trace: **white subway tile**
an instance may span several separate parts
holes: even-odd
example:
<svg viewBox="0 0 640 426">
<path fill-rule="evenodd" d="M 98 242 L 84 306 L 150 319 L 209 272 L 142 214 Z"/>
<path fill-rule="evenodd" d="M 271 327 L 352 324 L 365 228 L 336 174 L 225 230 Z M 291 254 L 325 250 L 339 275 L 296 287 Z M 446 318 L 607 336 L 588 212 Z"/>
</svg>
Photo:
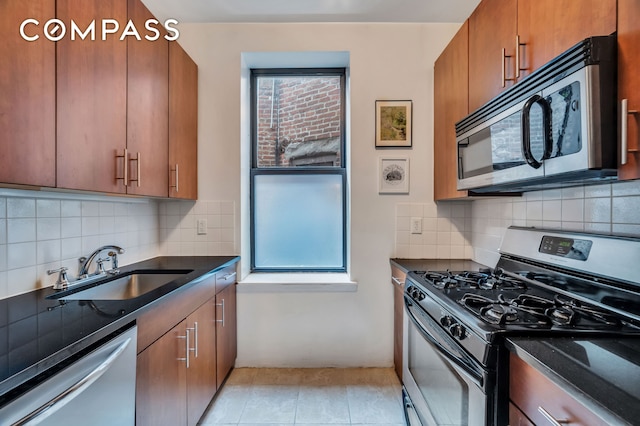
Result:
<svg viewBox="0 0 640 426">
<path fill-rule="evenodd" d="M 207 245 L 207 251 L 208 255 L 213 256 L 220 255 L 222 252 L 220 248 L 221 247 L 221 243 L 217 242 L 208 242 Z"/>
<path fill-rule="evenodd" d="M 439 246 L 433 245 L 425 245 L 424 247 L 423 245 L 423 250 L 424 258 L 427 259 L 436 259 L 437 257 L 437 247 Z"/>
<path fill-rule="evenodd" d="M 527 214 L 527 204 L 528 203 L 519 201 L 517 202 L 512 203 L 512 219 L 517 220 L 526 220 Z"/>
<path fill-rule="evenodd" d="M 560 189 L 552 189 L 548 190 L 544 190 L 543 193 L 543 200 L 558 200 L 562 198 L 562 190 Z"/>
<path fill-rule="evenodd" d="M 454 218 L 464 218 L 465 216 L 465 210 L 466 202 L 454 202 L 456 203 L 452 203 L 451 210 L 451 217 Z"/>
<path fill-rule="evenodd" d="M 541 201 L 543 198 L 543 191 L 533 191 L 531 192 L 527 192 L 523 194 L 524 199 L 528 202 L 535 201 Z"/>
<path fill-rule="evenodd" d="M 220 227 L 224 229 L 227 228 L 234 228 L 234 216 L 232 215 L 221 215 L 220 218 Z"/>
<path fill-rule="evenodd" d="M 17 269 L 12 269 L 7 272 L 7 277 L 8 291 L 9 295 L 15 295 L 25 293 L 36 289 L 37 274 L 35 265 Z"/>
<path fill-rule="evenodd" d="M 221 242 L 234 242 L 235 240 L 235 231 L 232 229 L 221 229 Z"/>
<path fill-rule="evenodd" d="M 60 239 L 61 235 L 61 218 L 37 218 L 37 240 L 47 240 Z"/>
<path fill-rule="evenodd" d="M 35 199 L 19 198 L 7 198 L 7 218 L 34 218 L 36 213 L 35 203 Z"/>
<path fill-rule="evenodd" d="M 89 217 L 82 217 L 81 222 L 81 226 L 82 236 L 86 236 L 99 235 L 100 233 L 100 219 L 97 215 L 96 217 L 91 216 Z"/>
<path fill-rule="evenodd" d="M 82 239 L 78 237 L 74 238 L 64 238 L 60 240 L 61 246 L 61 259 L 79 258 L 83 256 L 82 247 Z"/>
<path fill-rule="evenodd" d="M 563 188 L 561 190 L 562 199 L 581 199 L 585 198 L 585 190 L 583 186 L 579 186 L 575 187 Z"/>
<path fill-rule="evenodd" d="M 7 245 L 5 244 L 0 244 L 0 271 L 5 271 L 8 269 L 7 266 Z"/>
<path fill-rule="evenodd" d="M 98 217 L 100 214 L 100 202 L 94 201 L 83 201 L 81 207 L 81 212 L 83 217 Z"/>
<path fill-rule="evenodd" d="M 541 226 L 548 229 L 562 229 L 562 222 L 560 221 L 543 221 Z"/>
<path fill-rule="evenodd" d="M 0 219 L 0 244 L 6 244 L 7 242 L 7 220 L 5 219 Z"/>
<path fill-rule="evenodd" d="M 208 235 L 207 233 L 208 241 L 211 242 L 221 242 L 221 232 L 220 228 L 216 228 L 218 229 L 212 229 L 208 230 Z M 407 239 L 406 244 L 408 244 L 408 238 L 409 232 L 407 231 L 399 231 L 399 233 L 405 234 L 407 235 Z"/>
<path fill-rule="evenodd" d="M 180 215 L 180 202 L 178 201 L 165 201 L 163 202 L 166 206 L 166 211 L 167 215 Z"/>
<path fill-rule="evenodd" d="M 36 219 L 7 219 L 7 243 L 15 243 L 32 241 L 36 240 Z"/>
<path fill-rule="evenodd" d="M 179 203 L 180 215 L 187 215 L 191 213 L 192 213 L 193 207 L 194 209 L 195 202 L 191 201 L 180 201 Z"/>
<path fill-rule="evenodd" d="M 585 194 L 585 198 L 593 198 L 610 197 L 612 193 L 612 186 L 609 182 L 605 184 L 593 185 L 585 186 L 584 188 Z"/>
<path fill-rule="evenodd" d="M 82 216 L 82 202 L 75 200 L 61 200 L 61 217 L 78 217 Z"/>
<path fill-rule="evenodd" d="M 89 236 L 82 236 L 82 249 L 83 255 L 87 255 L 87 256 L 102 245 L 99 235 L 93 235 Z"/>
<path fill-rule="evenodd" d="M 193 209 L 193 213 L 197 215 L 206 215 L 207 213 L 207 203 L 203 201 L 196 201 L 196 202 Z"/>
<path fill-rule="evenodd" d="M 561 220 L 562 216 L 562 204 L 561 200 L 549 200 L 549 201 L 545 199 L 543 202 L 543 221 L 557 221 Z"/>
<path fill-rule="evenodd" d="M 183 229 L 192 229 L 196 227 L 195 216 L 191 214 L 182 217 L 180 221 L 180 228 Z"/>
<path fill-rule="evenodd" d="M 423 216 L 424 209 L 423 208 L 423 204 L 413 203 L 415 204 L 410 204 L 410 216 L 413 217 L 418 217 L 422 218 Z"/>
<path fill-rule="evenodd" d="M 437 230 L 438 222 L 438 218 L 423 218 L 422 220 L 423 232 L 426 231 L 435 231 Z"/>
<path fill-rule="evenodd" d="M 116 216 L 127 216 L 128 214 L 128 204 L 123 202 L 117 202 L 115 203 L 114 204 L 114 211 L 113 215 Z"/>
<path fill-rule="evenodd" d="M 80 237 L 82 234 L 82 219 L 79 217 L 62 217 L 61 220 L 61 238 Z"/>
<path fill-rule="evenodd" d="M 0 271 L 0 299 L 5 298 L 10 296 L 8 286 L 7 272 L 5 271 Z"/>
<path fill-rule="evenodd" d="M 61 214 L 61 204 L 60 200 L 38 199 L 36 202 L 36 214 L 38 218 L 59 218 Z"/>
<path fill-rule="evenodd" d="M 532 221 L 538 221 L 542 220 L 543 216 L 543 205 L 542 201 L 528 201 L 526 209 L 526 216 L 527 222 Z"/>
<path fill-rule="evenodd" d="M 423 231 L 422 237 L 423 245 L 437 245 L 438 241 L 438 233 L 435 231 Z"/>
<path fill-rule="evenodd" d="M 440 218 L 450 218 L 451 216 L 451 204 L 447 202 L 441 202 L 437 204 L 437 216 Z"/>
<path fill-rule="evenodd" d="M 221 211 L 221 205 L 219 201 L 208 201 L 207 204 L 207 214 L 210 215 L 219 215 Z"/>
<path fill-rule="evenodd" d="M 0 218 L 6 218 L 6 209 L 7 199 L 3 197 L 0 197 Z"/>
<path fill-rule="evenodd" d="M 612 222 L 618 224 L 640 224 L 640 196 L 628 196 L 624 197 L 612 197 Z"/>
<path fill-rule="evenodd" d="M 612 232 L 615 234 L 626 234 L 636 236 L 640 236 L 640 225 L 636 224 L 618 224 L 614 223 L 612 226 Z"/>
<path fill-rule="evenodd" d="M 561 207 L 561 218 L 563 222 L 584 222 L 584 199 L 580 198 L 581 199 L 570 199 L 562 200 Z"/>
<path fill-rule="evenodd" d="M 584 230 L 588 232 L 590 232 L 611 233 L 611 224 L 609 223 L 592 223 L 586 222 L 584 225 Z"/>
<path fill-rule="evenodd" d="M 99 207 L 99 216 L 109 216 L 113 217 L 115 214 L 115 204 L 112 202 L 100 202 Z"/>
<path fill-rule="evenodd" d="M 424 257 L 424 253 L 423 246 L 416 246 L 410 245 L 409 250 L 409 258 L 415 259 L 419 259 Z"/>
<path fill-rule="evenodd" d="M 445 217 L 439 217 L 437 220 L 437 231 L 442 232 L 450 232 L 451 230 L 451 221 L 449 218 Z"/>
<path fill-rule="evenodd" d="M 450 259 L 451 257 L 451 246 L 447 245 L 445 246 L 437 246 L 437 250 L 436 257 L 438 259 Z"/>
<path fill-rule="evenodd" d="M 447 246 L 451 245 L 451 232 L 438 232 L 437 235 L 437 243 L 439 246 L 442 245 L 447 245 Z"/>
<path fill-rule="evenodd" d="M 454 259 L 463 259 L 466 257 L 465 254 L 465 248 L 464 246 L 452 245 L 450 249 L 451 251 L 451 258 Z"/>
<path fill-rule="evenodd" d="M 57 240 L 39 241 L 37 244 L 37 264 L 42 264 L 55 262 L 59 262 L 61 258 L 61 243 L 59 239 L 55 239 Z"/>
<path fill-rule="evenodd" d="M 195 253 L 194 242 L 181 242 L 180 245 L 180 254 L 183 256 L 193 256 L 197 253 Z"/>
<path fill-rule="evenodd" d="M 409 244 L 413 246 L 414 245 L 422 245 L 423 239 L 423 238 L 422 234 L 409 234 Z M 401 232 L 405 232 L 407 231 L 403 231 Z"/>
<path fill-rule="evenodd" d="M 400 258 L 409 258 L 410 252 L 410 246 L 407 244 L 400 244 L 396 246 L 396 253 L 395 257 Z"/>
<path fill-rule="evenodd" d="M 410 233 L 407 231 L 398 231 L 396 234 L 396 244 L 407 244 L 409 243 Z M 211 240 L 214 241 L 216 240 Z"/>
<path fill-rule="evenodd" d="M 452 218 L 451 221 L 451 231 L 454 232 L 462 232 L 466 230 L 465 223 L 466 225 L 466 219 L 464 218 Z"/>
<path fill-rule="evenodd" d="M 611 198 L 586 198 L 584 201 L 584 221 L 588 223 L 592 222 L 603 223 L 611 223 L 611 204 L 612 206 Z"/>
<path fill-rule="evenodd" d="M 116 230 L 115 221 L 113 216 L 107 216 L 105 217 L 100 217 L 99 220 L 99 230 L 100 234 L 104 235 L 107 234 L 113 234 Z"/>
<path fill-rule="evenodd" d="M 235 214 L 234 202 L 232 201 L 222 201 L 221 204 L 221 209 L 220 213 L 224 215 L 225 214 Z"/>
<path fill-rule="evenodd" d="M 561 229 L 563 230 L 572 231 L 580 231 L 578 232 L 584 231 L 584 222 L 578 222 L 562 221 L 561 225 Z"/>
<path fill-rule="evenodd" d="M 196 233 L 196 229 L 194 228 L 181 228 L 180 231 L 180 241 L 183 242 L 191 242 L 195 241 Z"/>
<path fill-rule="evenodd" d="M 36 242 L 25 242 L 23 243 L 7 244 L 7 269 L 16 269 L 34 265 L 37 263 L 36 250 Z"/>
<path fill-rule="evenodd" d="M 427 203 L 423 205 L 423 217 L 428 218 L 436 218 L 438 215 L 438 206 L 437 204 L 432 202 L 433 203 Z"/>
<path fill-rule="evenodd" d="M 611 185 L 612 189 L 612 197 L 629 196 L 640 196 L 640 181 L 636 180 L 632 181 L 618 182 Z"/>
<path fill-rule="evenodd" d="M 396 231 L 410 231 L 410 217 L 406 217 L 402 216 L 404 217 L 397 217 L 396 220 Z"/>
</svg>

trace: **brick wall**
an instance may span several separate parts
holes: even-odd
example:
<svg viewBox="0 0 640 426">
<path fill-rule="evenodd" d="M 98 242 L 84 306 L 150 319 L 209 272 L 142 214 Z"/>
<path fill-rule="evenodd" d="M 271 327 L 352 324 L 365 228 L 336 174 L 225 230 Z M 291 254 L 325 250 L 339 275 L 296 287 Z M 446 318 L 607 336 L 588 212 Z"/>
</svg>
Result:
<svg viewBox="0 0 640 426">
<path fill-rule="evenodd" d="M 258 89 L 258 162 L 260 167 L 279 166 L 288 166 L 288 161 L 283 154 L 287 146 L 293 143 L 306 143 L 339 137 L 341 112 L 340 77 L 326 77 L 312 78 L 260 78 Z M 276 164 L 276 150 L 278 154 L 278 161 Z"/>
</svg>

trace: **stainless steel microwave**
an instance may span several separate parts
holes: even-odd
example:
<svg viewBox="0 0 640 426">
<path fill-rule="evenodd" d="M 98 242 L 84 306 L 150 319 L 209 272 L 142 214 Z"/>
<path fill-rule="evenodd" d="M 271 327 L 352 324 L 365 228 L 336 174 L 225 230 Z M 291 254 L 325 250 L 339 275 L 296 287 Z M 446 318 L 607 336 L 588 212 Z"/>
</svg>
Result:
<svg viewBox="0 0 640 426">
<path fill-rule="evenodd" d="M 616 39 L 614 35 L 589 38 L 576 45 L 456 124 L 456 136 L 458 151 L 458 190 L 470 190 L 479 193 L 508 191 L 519 192 L 599 182 L 617 178 L 616 81 Z"/>
</svg>

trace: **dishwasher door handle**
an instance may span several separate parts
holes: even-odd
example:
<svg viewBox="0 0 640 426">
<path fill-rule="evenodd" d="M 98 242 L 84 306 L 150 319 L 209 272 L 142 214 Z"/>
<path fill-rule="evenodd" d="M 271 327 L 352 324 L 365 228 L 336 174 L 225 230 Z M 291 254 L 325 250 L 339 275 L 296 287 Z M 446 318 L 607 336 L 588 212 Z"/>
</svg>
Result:
<svg viewBox="0 0 640 426">
<path fill-rule="evenodd" d="M 36 424 L 53 414 L 70 402 L 90 386 L 103 375 L 126 349 L 132 339 L 129 337 L 124 341 L 99 365 L 92 371 L 73 385 L 48 402 L 16 422 L 11 426 L 25 426 L 31 424 Z"/>
</svg>

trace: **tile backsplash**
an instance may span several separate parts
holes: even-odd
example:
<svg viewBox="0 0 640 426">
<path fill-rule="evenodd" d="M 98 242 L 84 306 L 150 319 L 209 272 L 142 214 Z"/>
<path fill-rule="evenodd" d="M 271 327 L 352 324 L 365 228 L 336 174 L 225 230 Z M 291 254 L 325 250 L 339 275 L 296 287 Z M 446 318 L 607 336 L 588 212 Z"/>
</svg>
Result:
<svg viewBox="0 0 640 426">
<path fill-rule="evenodd" d="M 120 198 L 97 195 L 67 194 L 3 190 L 5 195 L 0 195 L 0 299 L 54 284 L 58 274 L 48 275 L 45 271 L 63 266 L 69 267 L 70 279 L 77 276 L 79 264 L 78 258 L 89 254 L 102 245 L 113 244 L 123 247 L 126 252 L 119 256 L 120 264 L 124 265 L 161 255 L 227 255 L 237 253 L 235 238 L 235 206 L 233 202 L 223 201 L 184 201 Z M 198 220 L 203 221 L 204 228 L 198 232 Z"/>
<path fill-rule="evenodd" d="M 396 205 L 396 257 L 403 258 L 470 258 L 473 254 L 471 245 L 472 229 L 471 202 L 466 200 L 461 202 L 437 203 L 405 203 Z M 411 224 L 412 218 L 420 220 L 422 231 L 418 234 L 411 233 Z"/>
<path fill-rule="evenodd" d="M 19 190 L 19 196 L 0 196 L 0 299 L 35 289 L 52 285 L 57 278 L 57 274 L 49 275 L 45 271 L 63 266 L 68 267 L 70 277 L 77 276 L 79 264 L 78 258 L 89 254 L 101 245 L 116 244 L 126 249 L 125 253 L 120 256 L 120 264 L 127 264 L 159 255 L 158 206 L 156 201 L 138 199 L 130 201 L 104 196 L 95 196 L 44 194 L 39 192 L 27 193 Z"/>
<path fill-rule="evenodd" d="M 512 225 L 541 227 L 546 228 L 622 234 L 640 235 L 640 181 L 631 181 L 608 184 L 531 192 L 517 198 L 492 199 L 476 200 L 472 202 L 472 243 L 474 251 L 473 259 L 491 266 L 498 260 L 498 250 L 505 230 Z"/>
<path fill-rule="evenodd" d="M 204 200 L 192 201 L 172 201 L 161 201 L 159 205 L 159 221 L 161 248 L 162 254 L 175 256 L 204 255 L 212 256 L 221 255 L 229 255 L 238 253 L 235 240 L 235 203 L 231 201 L 208 201 Z M 198 229 L 199 220 L 202 226 Z"/>
<path fill-rule="evenodd" d="M 420 204 L 397 204 L 396 209 L 396 235 L 395 256 L 402 258 L 469 258 L 493 267 L 499 256 L 498 249 L 505 231 L 510 225 L 620 234 L 640 235 L 640 181 L 630 181 L 589 186 L 529 192 L 519 197 L 504 197 Z M 422 234 L 411 234 L 410 227 L 412 218 L 421 218 Z"/>
</svg>

